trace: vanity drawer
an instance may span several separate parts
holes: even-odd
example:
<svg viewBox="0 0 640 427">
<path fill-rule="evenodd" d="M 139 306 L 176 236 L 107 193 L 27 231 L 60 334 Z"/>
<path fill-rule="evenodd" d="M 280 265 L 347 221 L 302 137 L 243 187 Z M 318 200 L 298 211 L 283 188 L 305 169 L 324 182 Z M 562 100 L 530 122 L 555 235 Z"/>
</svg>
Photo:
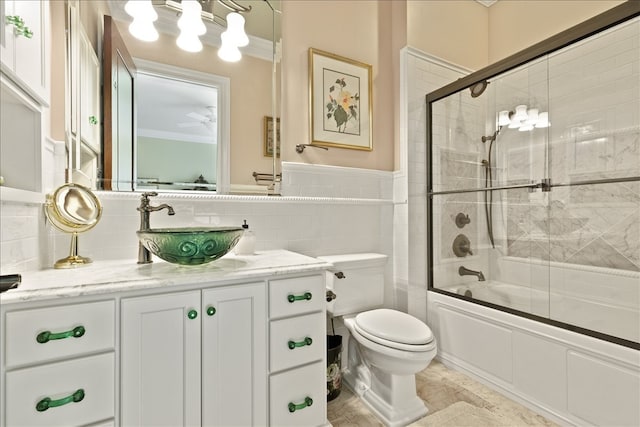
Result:
<svg viewBox="0 0 640 427">
<path fill-rule="evenodd" d="M 85 425 L 114 417 L 114 352 L 101 355 L 88 357 L 13 371 L 6 373 L 6 422 L 8 426 L 58 426 Z M 51 399 L 48 409 L 41 402 L 46 398 Z M 76 402 L 69 398 L 74 395 L 82 399 Z M 36 407 L 39 403 L 44 410 L 38 411 Z"/>
<path fill-rule="evenodd" d="M 60 306 L 10 312 L 6 313 L 6 364 L 8 368 L 39 362 L 84 354 L 90 352 L 113 349 L 115 336 L 115 304 L 113 300 L 93 303 Z"/>
<path fill-rule="evenodd" d="M 322 361 L 310 365 L 273 375 L 270 379 L 270 425 L 275 426 L 317 426 L 326 424 L 326 384 L 325 369 Z M 292 407 L 293 413 L 289 410 L 290 404 L 298 407 Z M 312 400 L 305 403 L 305 399 Z"/>
<path fill-rule="evenodd" d="M 325 353 L 326 342 L 325 333 L 325 315 L 321 311 L 312 314 L 279 320 L 270 322 L 270 367 L 272 372 L 311 362 L 315 360 L 322 360 Z"/>
<path fill-rule="evenodd" d="M 295 278 L 274 280 L 269 282 L 269 296 L 270 318 L 276 318 L 285 317 L 322 310 L 326 304 L 326 291 L 325 287 L 324 276 L 320 275 Z"/>
</svg>

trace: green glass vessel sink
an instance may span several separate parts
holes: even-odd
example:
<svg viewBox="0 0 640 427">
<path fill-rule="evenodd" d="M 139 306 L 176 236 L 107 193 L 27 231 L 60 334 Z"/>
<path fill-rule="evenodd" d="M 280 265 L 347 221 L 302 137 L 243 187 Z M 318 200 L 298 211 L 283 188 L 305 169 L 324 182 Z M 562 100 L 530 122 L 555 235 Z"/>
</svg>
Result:
<svg viewBox="0 0 640 427">
<path fill-rule="evenodd" d="M 143 245 L 156 256 L 168 262 L 181 265 L 198 265 L 207 263 L 220 258 L 229 252 L 238 242 L 244 231 L 242 227 L 194 227 L 190 228 L 161 228 L 142 231 L 137 231 L 138 238 Z"/>
</svg>

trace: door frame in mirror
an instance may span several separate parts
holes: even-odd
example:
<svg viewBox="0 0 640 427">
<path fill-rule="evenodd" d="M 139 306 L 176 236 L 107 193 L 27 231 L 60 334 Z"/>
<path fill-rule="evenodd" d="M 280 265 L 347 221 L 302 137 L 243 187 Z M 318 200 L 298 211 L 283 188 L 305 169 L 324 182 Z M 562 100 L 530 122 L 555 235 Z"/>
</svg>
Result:
<svg viewBox="0 0 640 427">
<path fill-rule="evenodd" d="M 217 141 L 216 190 L 216 194 L 228 194 L 230 186 L 230 128 L 231 124 L 230 101 L 230 78 L 206 73 L 137 58 L 133 58 L 137 72 L 161 78 L 168 78 L 185 82 L 215 87 L 217 91 Z M 134 112 L 135 108 L 135 90 L 134 92 Z M 138 177 L 134 177 L 134 183 Z"/>
</svg>

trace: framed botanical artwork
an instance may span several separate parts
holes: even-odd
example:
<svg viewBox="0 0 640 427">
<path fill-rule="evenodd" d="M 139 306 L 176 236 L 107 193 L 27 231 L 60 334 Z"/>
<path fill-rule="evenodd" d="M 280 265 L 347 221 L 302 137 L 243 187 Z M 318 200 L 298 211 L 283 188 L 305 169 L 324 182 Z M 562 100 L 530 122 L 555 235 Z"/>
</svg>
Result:
<svg viewBox="0 0 640 427">
<path fill-rule="evenodd" d="M 265 116 L 264 119 L 264 156 L 269 157 L 273 157 L 273 117 Z M 277 157 L 280 157 L 280 118 L 277 118 L 276 123 L 277 152 Z"/>
<path fill-rule="evenodd" d="M 329 146 L 370 151 L 372 150 L 372 66 L 367 64 L 316 49 L 309 48 L 309 63 L 310 117 L 311 143 L 315 145 Z"/>
</svg>

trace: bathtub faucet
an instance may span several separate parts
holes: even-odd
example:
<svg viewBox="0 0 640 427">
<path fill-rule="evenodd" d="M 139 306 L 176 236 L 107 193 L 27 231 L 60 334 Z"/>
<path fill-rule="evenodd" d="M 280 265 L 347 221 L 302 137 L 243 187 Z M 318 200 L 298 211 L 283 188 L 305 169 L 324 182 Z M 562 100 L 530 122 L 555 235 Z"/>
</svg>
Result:
<svg viewBox="0 0 640 427">
<path fill-rule="evenodd" d="M 477 276 L 479 282 L 480 281 L 485 281 L 485 277 L 481 271 L 476 271 L 468 269 L 463 266 L 460 266 L 458 271 L 460 276 L 471 275 Z"/>
</svg>

